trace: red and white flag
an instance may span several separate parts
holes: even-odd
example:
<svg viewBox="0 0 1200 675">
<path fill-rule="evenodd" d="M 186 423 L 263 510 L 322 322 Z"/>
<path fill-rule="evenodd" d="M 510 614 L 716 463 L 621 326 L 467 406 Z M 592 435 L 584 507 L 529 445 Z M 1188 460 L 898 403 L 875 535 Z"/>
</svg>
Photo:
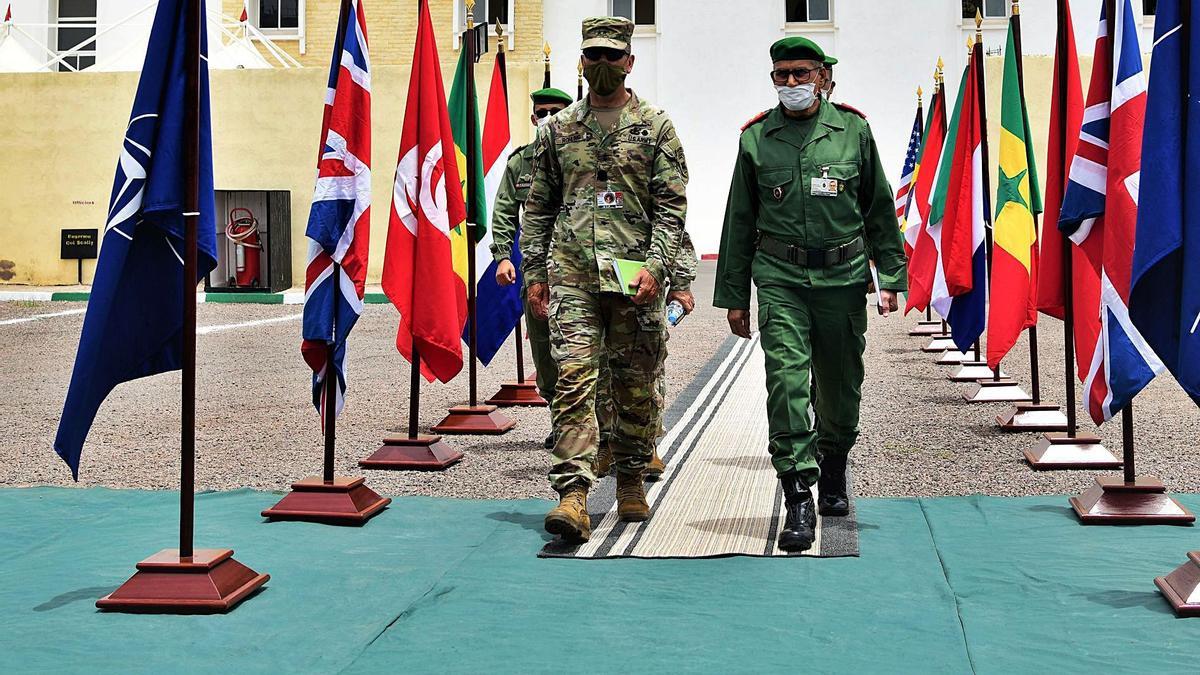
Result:
<svg viewBox="0 0 1200 675">
<path fill-rule="evenodd" d="M 419 356 L 421 372 L 428 380 L 450 381 L 462 368 L 463 358 L 460 338 L 467 315 L 466 286 L 454 270 L 450 234 L 451 223 L 464 222 L 466 215 L 434 31 L 426 2 L 422 2 L 395 180 L 382 278 L 383 291 L 400 312 L 401 320 L 396 339 L 397 350 L 411 362 L 415 351 Z"/>
</svg>

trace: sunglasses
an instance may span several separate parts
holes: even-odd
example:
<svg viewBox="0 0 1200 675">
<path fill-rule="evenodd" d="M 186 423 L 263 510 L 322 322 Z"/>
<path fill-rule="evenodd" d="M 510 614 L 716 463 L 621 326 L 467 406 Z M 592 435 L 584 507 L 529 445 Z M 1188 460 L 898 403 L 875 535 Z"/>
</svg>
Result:
<svg viewBox="0 0 1200 675">
<path fill-rule="evenodd" d="M 772 70 L 770 74 L 774 83 L 781 85 L 786 84 L 790 77 L 794 77 L 797 82 L 802 83 L 810 82 L 820 69 L 797 68 L 795 69 L 780 69 Z"/>
<path fill-rule="evenodd" d="M 551 115 L 557 114 L 557 113 L 562 111 L 565 108 L 548 108 L 544 109 L 535 110 L 533 114 L 536 118 L 541 119 Z"/>
<path fill-rule="evenodd" d="M 591 47 L 583 50 L 583 55 L 587 60 L 595 62 L 595 61 L 606 60 L 610 62 L 617 62 L 629 53 L 618 49 L 599 47 Z"/>
</svg>

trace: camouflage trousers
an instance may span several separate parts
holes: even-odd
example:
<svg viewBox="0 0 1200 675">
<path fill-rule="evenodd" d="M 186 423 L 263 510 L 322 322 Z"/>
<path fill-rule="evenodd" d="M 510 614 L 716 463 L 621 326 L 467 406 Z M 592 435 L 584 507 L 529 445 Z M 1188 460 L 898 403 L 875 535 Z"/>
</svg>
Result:
<svg viewBox="0 0 1200 675">
<path fill-rule="evenodd" d="M 600 428 L 597 419 L 597 394 L 602 360 L 606 358 L 611 375 L 609 390 L 615 415 L 609 440 L 615 469 L 622 473 L 641 473 L 650 460 L 660 421 L 661 400 L 657 385 L 666 355 L 666 322 L 662 297 L 639 307 L 627 296 L 614 293 L 595 293 L 557 284 L 551 288 L 549 316 L 553 355 L 558 365 L 558 379 L 551 407 L 553 427 L 557 435 L 549 478 L 557 491 L 579 482 L 589 485 L 597 480 L 591 468 L 598 448 Z"/>
<path fill-rule="evenodd" d="M 536 373 L 536 381 L 539 395 L 547 401 L 552 401 L 556 387 L 557 375 L 557 365 L 551 353 L 549 326 L 548 320 L 539 320 L 533 316 L 524 287 L 521 288 L 521 295 L 523 299 L 524 313 L 531 355 Z"/>
<path fill-rule="evenodd" d="M 600 446 L 603 447 L 609 443 L 617 418 L 616 410 L 611 393 L 611 387 L 612 377 L 606 357 L 602 357 L 597 392 L 596 412 L 600 436 Z M 662 437 L 665 433 L 664 423 L 666 388 L 665 364 L 659 374 L 655 387 L 655 409 L 658 414 L 656 437 Z"/>
</svg>

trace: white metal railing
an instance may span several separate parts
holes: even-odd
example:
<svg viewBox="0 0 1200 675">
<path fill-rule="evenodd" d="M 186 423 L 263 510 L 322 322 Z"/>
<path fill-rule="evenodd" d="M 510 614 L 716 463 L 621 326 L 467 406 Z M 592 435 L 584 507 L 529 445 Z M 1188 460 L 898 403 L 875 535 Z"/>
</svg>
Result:
<svg viewBox="0 0 1200 675">
<path fill-rule="evenodd" d="M 28 44 L 35 45 L 41 53 L 30 55 L 41 61 L 41 68 L 48 70 L 63 70 L 74 72 L 82 70 L 69 61 L 74 57 L 95 57 L 94 69 L 105 70 L 107 65 L 121 62 L 135 50 L 144 50 L 150 32 L 154 9 L 158 3 L 154 0 L 116 22 L 107 24 L 96 22 L 76 21 L 53 23 L 19 22 L 15 20 L 3 24 L 0 38 L 10 38 L 14 34 L 22 36 Z M 254 25 L 223 14 L 216 10 L 209 10 L 208 15 L 210 29 L 209 40 L 209 54 L 215 53 L 214 46 L 222 50 L 242 43 L 248 47 L 269 65 L 274 62 L 274 67 L 289 68 L 301 67 L 300 63 Z M 47 43 L 52 39 L 57 42 L 58 28 L 95 28 L 96 33 L 68 49 L 54 49 Z M 96 49 L 98 39 L 116 29 L 138 29 L 140 39 L 126 40 L 119 50 L 103 52 Z M 40 39 L 27 29 L 46 29 L 45 39 Z M 210 27 L 216 27 L 219 31 L 214 35 Z M 255 48 L 256 43 L 262 47 L 261 51 Z"/>
</svg>

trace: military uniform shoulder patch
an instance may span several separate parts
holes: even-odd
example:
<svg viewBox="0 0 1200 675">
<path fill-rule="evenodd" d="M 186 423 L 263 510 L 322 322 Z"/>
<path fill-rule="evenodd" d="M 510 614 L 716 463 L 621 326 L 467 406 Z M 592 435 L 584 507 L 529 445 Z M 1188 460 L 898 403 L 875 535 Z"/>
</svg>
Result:
<svg viewBox="0 0 1200 675">
<path fill-rule="evenodd" d="M 867 117 L 863 112 L 852 106 L 841 102 L 835 102 L 834 105 L 837 109 L 854 114 L 865 120 Z"/>
<path fill-rule="evenodd" d="M 768 109 L 756 115 L 741 126 L 741 131 L 744 131 L 753 125 L 762 121 L 768 116 L 772 109 Z"/>
</svg>

